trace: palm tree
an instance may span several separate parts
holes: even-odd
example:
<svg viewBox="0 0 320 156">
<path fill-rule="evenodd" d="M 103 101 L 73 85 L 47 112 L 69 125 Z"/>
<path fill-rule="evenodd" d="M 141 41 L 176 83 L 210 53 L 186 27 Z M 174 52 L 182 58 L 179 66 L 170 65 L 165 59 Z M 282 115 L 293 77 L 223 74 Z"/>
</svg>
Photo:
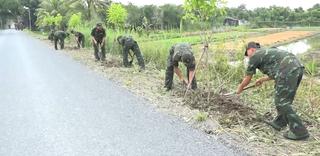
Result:
<svg viewBox="0 0 320 156">
<path fill-rule="evenodd" d="M 98 17 L 98 14 L 102 9 L 104 14 L 106 9 L 110 4 L 112 2 L 109 0 L 72 0 L 72 2 L 73 2 L 71 6 L 73 11 L 76 12 L 81 12 L 85 19 L 90 20 L 94 18 L 94 19 Z"/>
</svg>

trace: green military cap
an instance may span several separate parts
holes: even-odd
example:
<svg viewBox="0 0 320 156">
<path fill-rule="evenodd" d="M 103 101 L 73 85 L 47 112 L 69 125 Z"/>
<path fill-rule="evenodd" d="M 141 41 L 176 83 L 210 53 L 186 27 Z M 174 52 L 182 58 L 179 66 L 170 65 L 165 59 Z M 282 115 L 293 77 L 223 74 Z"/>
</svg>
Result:
<svg viewBox="0 0 320 156">
<path fill-rule="evenodd" d="M 192 58 L 192 54 L 190 53 L 183 53 L 182 57 L 181 58 L 183 63 L 185 63 L 189 64 L 191 62 Z"/>
<path fill-rule="evenodd" d="M 97 23 L 96 26 L 102 26 L 102 23 Z"/>
<path fill-rule="evenodd" d="M 249 42 L 246 47 L 245 54 L 245 56 L 249 56 L 247 54 L 247 50 L 251 48 L 256 48 L 256 49 L 261 47 L 260 44 L 261 43 L 253 42 Z"/>
</svg>

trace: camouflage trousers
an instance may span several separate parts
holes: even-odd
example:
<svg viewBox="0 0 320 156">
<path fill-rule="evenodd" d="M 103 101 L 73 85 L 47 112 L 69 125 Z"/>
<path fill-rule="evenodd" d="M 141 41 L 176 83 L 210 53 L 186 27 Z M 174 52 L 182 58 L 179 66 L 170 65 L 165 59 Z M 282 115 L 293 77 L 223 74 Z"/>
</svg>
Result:
<svg viewBox="0 0 320 156">
<path fill-rule="evenodd" d="M 174 67 L 172 59 L 172 54 L 170 54 L 167 61 L 167 65 L 165 79 L 165 85 L 164 87 L 168 89 L 166 90 L 170 90 L 172 89 L 173 81 L 174 71 Z M 197 89 L 196 75 L 195 77 L 194 75 L 194 77 L 191 84 L 191 88 L 193 89 Z M 190 70 L 188 67 L 186 71 L 188 80 L 189 80 L 189 70 Z"/>
<path fill-rule="evenodd" d="M 82 47 L 83 49 L 85 46 L 85 41 L 84 36 L 78 36 L 80 37 L 76 37 L 77 45 L 78 48 Z"/>
<path fill-rule="evenodd" d="M 54 41 L 54 33 L 52 32 L 50 32 L 48 36 L 48 38 L 50 41 Z"/>
<path fill-rule="evenodd" d="M 128 67 L 132 65 L 132 63 L 134 55 L 135 55 L 138 61 L 139 66 L 144 69 L 145 67 L 145 63 L 139 47 L 136 41 L 135 41 L 131 43 L 125 43 L 124 47 L 123 48 L 123 63 L 125 67 Z M 131 55 L 132 59 L 129 63 L 128 56 L 130 52 L 131 49 L 133 51 L 133 55 Z"/>
<path fill-rule="evenodd" d="M 106 52 L 105 51 L 105 43 L 98 42 L 97 44 L 93 44 L 94 50 L 94 55 L 96 60 L 99 61 L 104 61 L 105 59 Z M 101 50 L 101 52 L 99 55 L 99 50 Z"/>
<path fill-rule="evenodd" d="M 64 49 L 64 38 L 58 37 L 54 37 L 54 40 L 55 50 L 58 50 L 58 45 L 57 47 L 58 43 L 58 41 L 60 45 L 60 49 Z"/>
<path fill-rule="evenodd" d="M 275 98 L 274 100 L 278 114 L 279 115 L 275 118 L 280 122 L 281 122 L 285 125 L 289 124 L 290 130 L 297 135 L 302 135 L 308 132 L 302 123 L 302 122 L 300 118 L 292 108 L 292 104 L 298 88 L 302 79 L 304 70 L 301 66 L 293 71 L 291 71 L 287 73 L 279 73 L 278 76 L 275 81 Z"/>
</svg>

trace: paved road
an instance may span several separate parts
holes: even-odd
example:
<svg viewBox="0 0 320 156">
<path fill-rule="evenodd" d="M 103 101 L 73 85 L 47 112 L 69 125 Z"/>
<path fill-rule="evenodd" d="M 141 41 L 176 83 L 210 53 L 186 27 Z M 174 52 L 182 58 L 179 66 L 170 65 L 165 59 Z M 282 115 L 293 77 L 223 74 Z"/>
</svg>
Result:
<svg viewBox="0 0 320 156">
<path fill-rule="evenodd" d="M 123 88 L 119 87 L 112 82 L 95 73 L 61 53 L 52 50 L 38 40 L 32 38 L 21 32 L 8 30 L 0 32 L 0 156 L 118 156 L 122 155 L 126 156 L 143 155 L 150 156 L 179 155 L 183 156 L 194 155 L 200 156 L 209 155 L 240 155 L 230 149 L 199 131 L 192 128 L 187 124 L 174 117 L 158 112 L 144 100 L 132 94 Z"/>
</svg>

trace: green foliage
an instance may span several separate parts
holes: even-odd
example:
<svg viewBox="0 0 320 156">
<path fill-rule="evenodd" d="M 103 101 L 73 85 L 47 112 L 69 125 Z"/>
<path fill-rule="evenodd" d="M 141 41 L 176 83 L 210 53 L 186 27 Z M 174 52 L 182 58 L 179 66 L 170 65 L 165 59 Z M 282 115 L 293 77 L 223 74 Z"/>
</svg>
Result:
<svg viewBox="0 0 320 156">
<path fill-rule="evenodd" d="M 76 0 L 72 0 L 71 8 L 73 12 L 74 13 L 81 12 L 83 16 L 84 19 L 90 21 L 88 20 L 98 21 L 102 19 L 105 19 L 105 11 L 109 5 L 111 1 L 109 0 L 80 0 L 82 1 Z"/>
<path fill-rule="evenodd" d="M 62 21 L 62 16 L 58 13 L 54 18 L 54 23 L 58 26 L 60 26 Z"/>
<path fill-rule="evenodd" d="M 190 19 L 194 21 L 208 21 L 211 16 L 217 13 L 216 12 L 218 9 L 222 14 L 223 10 L 220 10 L 217 8 L 223 4 L 223 1 L 221 0 L 185 0 L 184 3 L 185 16 L 183 17 L 186 19 Z"/>
<path fill-rule="evenodd" d="M 40 19 L 42 20 L 38 19 L 37 24 L 37 25 L 41 27 L 50 26 L 60 26 L 62 21 L 62 16 L 59 14 L 55 15 L 57 16 L 52 16 L 48 13 L 45 14 L 47 15 L 45 15 Z"/>
<path fill-rule="evenodd" d="M 161 18 L 162 26 L 161 24 L 162 29 L 166 29 L 179 28 L 183 14 L 183 10 L 181 6 L 178 6 L 167 4 L 160 7 L 162 16 L 161 15 L 162 20 Z"/>
<path fill-rule="evenodd" d="M 73 29 L 81 24 L 81 13 L 80 12 L 76 14 L 74 14 L 72 15 L 69 20 L 68 24 L 69 28 L 72 28 Z"/>
<path fill-rule="evenodd" d="M 141 22 L 142 22 L 141 20 L 143 16 L 143 12 L 142 9 L 141 9 L 137 6 L 136 6 L 131 3 L 130 3 L 126 6 L 125 6 L 128 13 L 127 21 L 126 21 L 129 25 L 133 27 L 137 27 L 142 25 Z"/>
<path fill-rule="evenodd" d="M 55 22 L 55 17 L 48 14 L 49 15 L 47 15 L 43 18 L 43 22 L 41 23 L 42 25 L 40 26 L 49 26 L 54 24 Z"/>
<path fill-rule="evenodd" d="M 107 22 L 108 22 L 115 25 L 118 28 L 123 28 L 125 22 L 128 15 L 127 11 L 126 10 L 121 4 L 113 3 L 107 11 Z"/>
<path fill-rule="evenodd" d="M 318 73 L 317 68 L 317 62 L 314 60 L 310 61 L 308 61 L 305 65 L 306 71 L 308 75 L 313 76 L 314 76 Z"/>
<path fill-rule="evenodd" d="M 208 117 L 208 113 L 204 112 L 199 112 L 194 116 L 196 117 L 194 117 L 196 121 L 201 122 L 205 121 L 205 119 L 206 121 Z"/>
<path fill-rule="evenodd" d="M 5 23 L 6 20 L 11 18 L 15 18 L 15 16 L 17 16 L 21 14 L 23 9 L 21 5 L 19 4 L 19 0 L 0 0 L 0 24 L 1 24 Z M 0 25 L 0 29 L 2 26 L 4 25 Z"/>
</svg>

